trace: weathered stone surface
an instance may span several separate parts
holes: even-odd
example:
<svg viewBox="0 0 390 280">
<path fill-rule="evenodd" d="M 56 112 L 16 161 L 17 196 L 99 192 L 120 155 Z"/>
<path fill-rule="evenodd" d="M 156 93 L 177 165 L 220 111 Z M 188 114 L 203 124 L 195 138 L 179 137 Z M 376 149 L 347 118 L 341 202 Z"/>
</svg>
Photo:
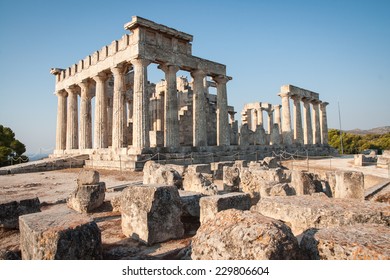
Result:
<svg viewBox="0 0 390 280">
<path fill-rule="evenodd" d="M 201 173 L 195 173 L 188 170 L 185 175 L 184 177 L 183 184 L 183 189 L 186 191 L 201 193 L 205 195 L 214 195 L 218 193 L 218 190 L 216 185 L 214 184 Z"/>
<path fill-rule="evenodd" d="M 354 199 L 330 199 L 324 196 L 290 196 L 284 197 L 281 196 L 277 197 L 263 197 L 256 206 L 252 207 L 252 210 L 257 211 L 264 215 L 283 221 L 290 226 L 294 234 L 299 234 L 310 228 L 323 228 L 335 226 L 371 223 L 378 224 L 390 225 L 390 206 L 382 203 L 366 202 L 360 202 Z"/>
<path fill-rule="evenodd" d="M 223 169 L 223 189 L 226 191 L 232 192 L 236 192 L 239 190 L 240 180 L 240 172 L 239 168 L 235 167 L 224 166 Z"/>
<path fill-rule="evenodd" d="M 20 260 L 20 256 L 14 252 L 12 251 L 0 249 L 0 260 Z"/>
<path fill-rule="evenodd" d="M 317 182 L 319 181 L 314 179 L 315 176 L 311 173 L 310 173 L 294 170 L 292 173 L 291 180 L 291 184 L 295 189 L 297 195 L 309 195 L 316 192 L 321 192 L 322 188 L 321 183 Z"/>
<path fill-rule="evenodd" d="M 296 195 L 295 189 L 292 187 L 287 183 L 281 183 L 274 185 L 270 188 L 269 192 L 269 196 L 287 196 Z"/>
<path fill-rule="evenodd" d="M 211 219 L 201 225 L 192 241 L 192 259 L 199 260 L 226 260 L 231 259 L 235 260 L 276 259 L 294 259 L 298 258 L 298 243 L 288 226 L 281 222 L 254 212 L 231 209 L 217 213 L 215 219 Z"/>
<path fill-rule="evenodd" d="M 19 216 L 31 213 L 40 212 L 40 200 L 36 197 L 34 198 L 28 198 L 22 199 L 18 201 L 9 201 L 5 198 L 0 199 L 0 228 L 11 229 L 17 229 L 19 226 Z"/>
<path fill-rule="evenodd" d="M 196 173 L 204 173 L 211 174 L 211 165 L 209 164 L 192 164 L 187 167 L 187 172 Z"/>
<path fill-rule="evenodd" d="M 364 202 L 364 174 L 361 172 L 354 172 L 336 171 L 336 182 L 334 198 L 351 198 L 359 200 Z"/>
<path fill-rule="evenodd" d="M 99 183 L 100 177 L 99 173 L 97 171 L 93 170 L 91 170 L 83 169 L 78 176 L 77 181 L 78 186 L 87 185 L 95 185 Z"/>
<path fill-rule="evenodd" d="M 300 245 L 305 257 L 309 259 L 338 260 L 390 260 L 390 228 L 387 226 L 371 224 L 363 224 L 365 225 L 342 226 L 320 229 L 308 229 L 303 235 Z"/>
<path fill-rule="evenodd" d="M 77 186 L 76 190 L 72 192 L 67 201 L 67 206 L 81 213 L 87 213 L 92 211 L 102 205 L 104 201 L 106 188 L 104 182 L 101 182 L 95 185 L 81 185 Z"/>
<path fill-rule="evenodd" d="M 203 195 L 199 193 L 193 192 L 181 191 L 180 189 L 179 193 L 182 205 L 182 209 L 181 222 L 183 223 L 185 232 L 191 234 L 195 234 L 200 225 L 200 200 Z"/>
<path fill-rule="evenodd" d="M 23 259 L 50 260 L 48 259 L 67 260 L 90 259 L 102 259 L 101 233 L 97 225 L 91 218 L 84 215 L 75 213 L 69 209 L 62 208 L 60 209 L 48 210 L 44 212 L 25 215 L 20 217 L 19 221 L 20 225 L 20 245 Z"/>
<path fill-rule="evenodd" d="M 245 210 L 249 210 L 251 206 L 251 202 L 249 194 L 240 193 L 234 192 L 236 193 L 231 193 L 219 195 L 204 197 L 200 199 L 200 221 L 202 224 L 209 220 L 215 219 L 217 213 L 224 210 L 231 209 Z"/>
<path fill-rule="evenodd" d="M 279 167 L 277 159 L 274 157 L 265 157 L 262 162 L 262 165 L 267 167 L 270 168 L 277 168 Z"/>
<path fill-rule="evenodd" d="M 183 180 L 182 175 L 178 171 L 174 169 L 172 165 L 161 165 L 152 161 L 148 161 L 144 167 L 143 180 L 143 184 L 152 184 L 171 185 L 175 185 L 178 189 L 182 188 Z"/>
<path fill-rule="evenodd" d="M 232 161 L 225 161 L 223 162 L 215 162 L 211 163 L 211 169 L 213 172 L 214 178 L 217 180 L 222 180 L 223 178 L 223 170 L 225 166 L 230 167 L 234 165 L 234 162 Z"/>
<path fill-rule="evenodd" d="M 122 191 L 121 204 L 122 226 L 122 231 L 124 235 L 148 244 L 152 244 L 182 237 L 184 232 L 183 225 L 180 220 L 182 212 L 182 207 L 181 202 L 177 188 L 174 186 L 150 185 L 144 185 L 142 186 L 131 186 Z"/>
<path fill-rule="evenodd" d="M 110 203 L 111 201 L 112 211 L 115 212 L 121 212 L 121 194 L 120 194 L 116 196 L 111 198 Z"/>
</svg>

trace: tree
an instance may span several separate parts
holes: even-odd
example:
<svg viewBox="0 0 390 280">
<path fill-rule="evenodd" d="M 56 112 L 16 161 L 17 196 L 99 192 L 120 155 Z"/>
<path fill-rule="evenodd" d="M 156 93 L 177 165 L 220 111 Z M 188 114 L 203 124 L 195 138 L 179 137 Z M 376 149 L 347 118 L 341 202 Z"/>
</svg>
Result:
<svg viewBox="0 0 390 280">
<path fill-rule="evenodd" d="M 27 157 L 22 154 L 26 151 L 25 145 L 21 142 L 15 138 L 15 134 L 12 130 L 11 128 L 5 127 L 2 125 L 0 125 L 0 166 L 10 165 L 12 163 L 10 159 L 12 158 L 10 157 L 15 157 L 22 158 L 24 162 L 29 159 Z"/>
</svg>

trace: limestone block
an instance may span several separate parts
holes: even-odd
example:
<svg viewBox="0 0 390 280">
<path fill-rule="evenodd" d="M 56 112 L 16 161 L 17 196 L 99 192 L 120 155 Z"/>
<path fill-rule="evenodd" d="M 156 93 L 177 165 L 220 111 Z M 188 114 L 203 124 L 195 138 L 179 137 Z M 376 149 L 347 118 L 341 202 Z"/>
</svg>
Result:
<svg viewBox="0 0 390 280">
<path fill-rule="evenodd" d="M 247 194 L 235 192 L 236 193 L 229 193 L 227 194 L 204 197 L 200 199 L 200 220 L 201 224 L 202 224 L 209 220 L 215 219 L 217 213 L 224 210 L 231 209 L 245 210 L 249 210 L 251 206 L 250 196 Z"/>
<path fill-rule="evenodd" d="M 292 187 L 287 183 L 278 183 L 280 184 L 273 185 L 269 190 L 269 196 L 287 196 L 296 195 L 295 189 Z"/>
<path fill-rule="evenodd" d="M 184 166 L 172 165 L 164 165 L 156 163 L 153 161 L 147 161 L 144 166 L 143 171 L 143 184 L 155 184 L 170 185 L 174 185 L 181 190 L 183 184 L 183 180 L 182 175 L 184 172 Z"/>
<path fill-rule="evenodd" d="M 112 211 L 113 212 L 121 212 L 121 195 L 121 194 L 114 197 L 112 197 L 110 203 L 111 201 Z"/>
<path fill-rule="evenodd" d="M 239 190 L 240 180 L 240 170 L 236 167 L 223 166 L 223 187 L 224 191 L 235 192 L 237 192 Z"/>
<path fill-rule="evenodd" d="M 184 177 L 183 184 L 183 189 L 187 191 L 195 192 L 200 193 L 206 195 L 214 195 L 218 193 L 218 190 L 216 185 L 214 184 L 201 173 L 187 172 Z"/>
<path fill-rule="evenodd" d="M 371 224 L 367 224 L 363 225 L 341 226 L 330 228 L 318 229 L 310 229 L 304 233 L 300 246 L 304 254 L 307 259 L 338 260 L 390 260 L 390 228 L 387 226 Z"/>
<path fill-rule="evenodd" d="M 11 201 L 4 198 L 0 199 L 0 228 L 11 229 L 17 229 L 19 226 L 19 216 L 36 212 L 40 212 L 40 203 L 39 198 L 36 197 L 32 198 L 27 198 L 19 200 L 15 200 Z"/>
<path fill-rule="evenodd" d="M 336 182 L 334 198 L 351 198 L 359 200 L 364 202 L 364 174 L 361 172 L 354 172 L 336 171 Z"/>
<path fill-rule="evenodd" d="M 192 259 L 199 260 L 250 260 L 283 259 L 294 259 L 298 258 L 298 243 L 288 226 L 281 222 L 254 212 L 231 209 L 216 214 L 215 218 L 202 223 L 196 234 L 192 240 Z"/>
<path fill-rule="evenodd" d="M 203 195 L 199 193 L 183 191 L 180 190 L 179 193 L 182 205 L 182 209 L 181 222 L 183 223 L 185 232 L 191 234 L 195 234 L 200 225 L 200 219 L 199 221 L 200 213 L 200 200 Z"/>
<path fill-rule="evenodd" d="M 248 167 L 248 164 L 246 160 L 237 160 L 234 162 L 234 166 L 240 169 L 240 170 L 245 167 Z"/>
<path fill-rule="evenodd" d="M 390 206 L 384 203 L 366 202 L 360 202 L 354 199 L 330 199 L 325 196 L 278 196 L 274 197 L 262 197 L 258 204 L 250 210 L 257 211 L 266 216 L 283 221 L 290 226 L 293 232 L 297 235 L 310 228 L 323 228 L 335 226 L 361 224 L 372 223 L 379 224 L 390 225 Z"/>
<path fill-rule="evenodd" d="M 149 245 L 156 243 L 163 242 L 172 239 L 181 238 L 184 233 L 183 225 L 180 219 L 182 213 L 181 206 L 181 202 L 177 188 L 175 186 L 153 185 L 143 185 L 141 186 L 131 186 L 123 190 L 121 200 L 122 233 L 127 236 L 140 241 Z"/>
<path fill-rule="evenodd" d="M 100 177 L 98 172 L 94 170 L 89 170 L 83 169 L 78 176 L 77 181 L 78 186 L 85 185 L 95 185 L 99 183 Z"/>
<path fill-rule="evenodd" d="M 44 212 L 25 215 L 20 217 L 19 221 L 20 225 L 20 246 L 22 254 L 22 259 L 46 260 L 53 259 L 61 260 L 98 259 L 102 259 L 101 233 L 96 223 L 90 218 L 85 215 L 80 214 L 65 208 L 49 210 Z"/>
<path fill-rule="evenodd" d="M 273 145 L 281 145 L 282 143 L 282 136 L 279 132 L 279 126 L 278 124 L 274 124 L 270 136 L 270 144 Z"/>
<path fill-rule="evenodd" d="M 355 155 L 354 156 L 354 165 L 357 166 L 363 166 L 363 155 L 361 154 L 357 154 Z"/>
<path fill-rule="evenodd" d="M 262 162 L 262 165 L 267 167 L 270 168 L 277 168 L 279 167 L 277 159 L 274 157 L 265 157 Z"/>
<path fill-rule="evenodd" d="M 198 173 L 202 173 L 211 174 L 211 165 L 209 164 L 192 164 L 187 167 L 187 172 Z"/>
<path fill-rule="evenodd" d="M 103 204 L 105 197 L 105 193 L 106 189 L 104 181 L 94 185 L 79 185 L 70 195 L 67 200 L 67 205 L 71 208 L 80 213 L 87 213 L 91 212 Z"/>
<path fill-rule="evenodd" d="M 326 175 L 326 181 L 329 186 L 329 191 L 331 195 L 327 195 L 330 197 L 334 197 L 335 195 L 336 183 L 336 179 L 335 172 L 331 171 L 327 171 L 325 175 Z"/>
<path fill-rule="evenodd" d="M 225 166 L 229 166 L 230 167 L 234 165 L 234 162 L 232 161 L 226 161 L 222 162 L 215 162 L 211 163 L 211 170 L 213 171 L 214 177 L 217 180 L 222 180 L 223 178 L 223 169 Z"/>
<path fill-rule="evenodd" d="M 310 173 L 304 172 L 297 170 L 293 170 L 292 173 L 291 180 L 291 184 L 295 189 L 297 195 L 308 195 L 317 192 L 321 192 L 322 188 L 321 184 L 314 179 L 314 175 Z"/>
<path fill-rule="evenodd" d="M 266 145 L 268 144 L 267 137 L 266 133 L 262 125 L 257 125 L 256 130 L 253 135 L 253 138 L 254 144 L 259 145 Z"/>
</svg>

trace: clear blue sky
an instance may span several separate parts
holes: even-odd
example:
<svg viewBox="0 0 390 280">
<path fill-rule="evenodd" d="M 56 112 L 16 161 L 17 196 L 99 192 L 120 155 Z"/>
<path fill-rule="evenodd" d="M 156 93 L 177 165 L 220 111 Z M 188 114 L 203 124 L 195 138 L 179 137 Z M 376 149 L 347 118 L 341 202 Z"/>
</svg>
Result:
<svg viewBox="0 0 390 280">
<path fill-rule="evenodd" d="M 54 147 L 57 99 L 54 95 L 54 77 L 48 72 L 51 67 L 67 67 L 124 35 L 123 24 L 131 20 L 132 15 L 138 15 L 185 32 L 194 35 L 193 48 L 194 55 L 228 65 L 227 73 L 234 78 L 228 85 L 229 103 L 235 106 L 238 120 L 244 103 L 259 101 L 280 104 L 280 99 L 277 95 L 281 85 L 291 84 L 318 92 L 321 99 L 330 103 L 328 110 L 329 127 L 338 127 L 337 102 L 341 105 L 342 129 L 367 128 L 390 125 L 390 1 L 344 1 L 340 0 L 316 1 L 202 1 L 121 1 L 117 0 L 105 1 L 96 0 L 92 1 L 71 0 L 63 1 L 28 1 L 0 0 L 0 124 L 11 127 L 22 142 L 26 144 L 29 153 Z M 163 76 L 150 68 L 152 82 Z"/>
</svg>

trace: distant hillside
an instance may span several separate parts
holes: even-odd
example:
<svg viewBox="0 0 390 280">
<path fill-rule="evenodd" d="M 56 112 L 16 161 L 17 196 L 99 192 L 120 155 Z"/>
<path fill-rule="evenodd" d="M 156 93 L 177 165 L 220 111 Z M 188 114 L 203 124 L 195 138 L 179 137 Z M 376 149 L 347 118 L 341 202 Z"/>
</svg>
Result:
<svg viewBox="0 0 390 280">
<path fill-rule="evenodd" d="M 390 126 L 382 126 L 384 127 L 371 128 L 373 129 L 366 130 L 356 129 L 344 131 L 345 132 L 358 135 L 376 134 L 381 134 L 379 135 L 385 134 L 390 132 Z"/>
</svg>

